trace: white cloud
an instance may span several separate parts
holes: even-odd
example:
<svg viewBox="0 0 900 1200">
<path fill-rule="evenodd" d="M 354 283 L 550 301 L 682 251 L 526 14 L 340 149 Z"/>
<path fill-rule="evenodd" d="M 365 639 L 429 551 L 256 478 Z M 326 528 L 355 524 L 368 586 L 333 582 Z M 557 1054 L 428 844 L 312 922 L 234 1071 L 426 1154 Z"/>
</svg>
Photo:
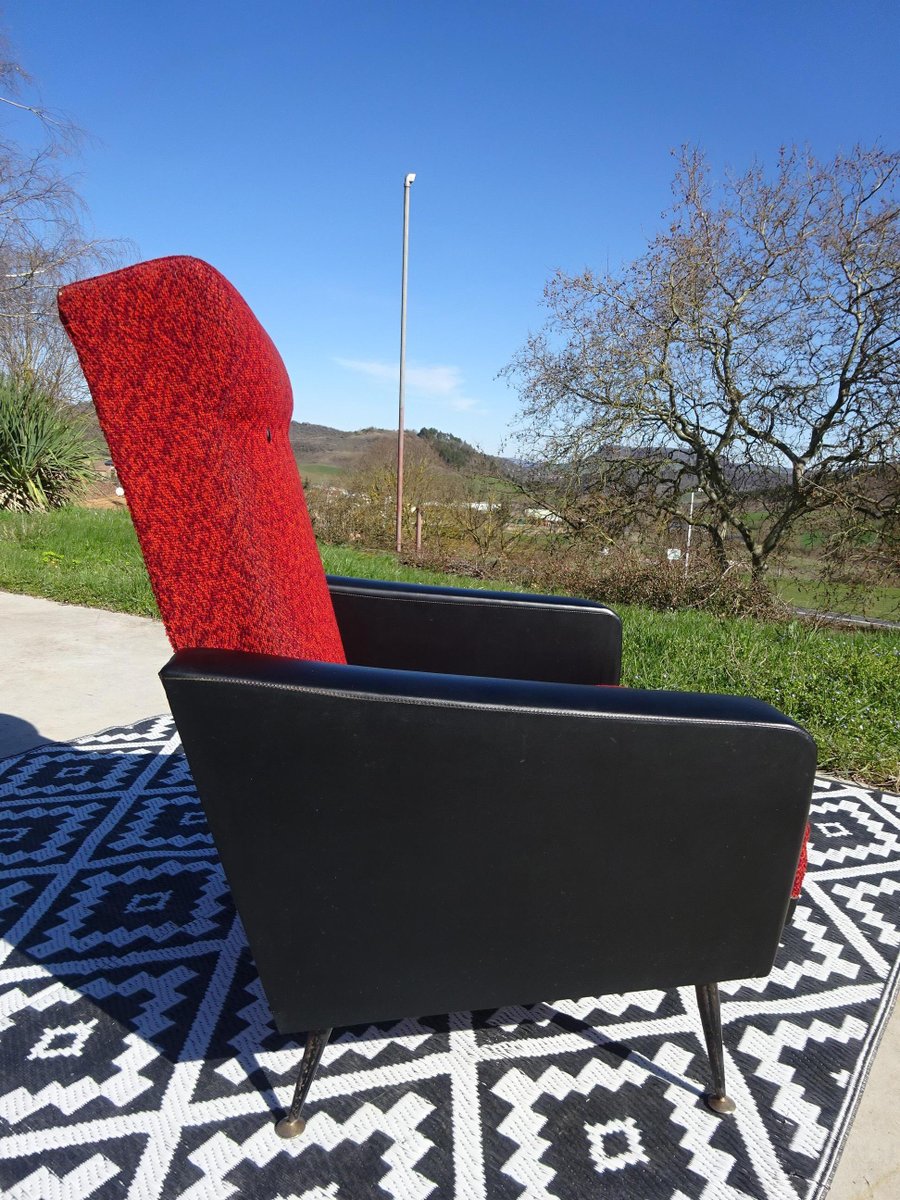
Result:
<svg viewBox="0 0 900 1200">
<path fill-rule="evenodd" d="M 427 398 L 441 400 L 450 408 L 456 411 L 469 411 L 477 406 L 477 400 L 464 396 L 462 375 L 459 367 L 444 365 L 412 365 L 406 367 L 406 383 L 409 390 Z M 399 364 L 372 360 L 360 360 L 336 358 L 338 365 L 370 377 L 395 384 L 399 383 Z"/>
<path fill-rule="evenodd" d="M 435 365 L 437 366 L 412 366 L 407 369 L 407 378 L 410 386 L 428 395 L 443 396 L 453 396 L 463 384 L 459 369 L 455 367 Z"/>
<path fill-rule="evenodd" d="M 397 380 L 399 369 L 397 365 L 375 361 L 367 361 L 346 359 L 338 357 L 334 361 L 339 365 L 346 368 L 375 378 L 393 381 Z"/>
</svg>

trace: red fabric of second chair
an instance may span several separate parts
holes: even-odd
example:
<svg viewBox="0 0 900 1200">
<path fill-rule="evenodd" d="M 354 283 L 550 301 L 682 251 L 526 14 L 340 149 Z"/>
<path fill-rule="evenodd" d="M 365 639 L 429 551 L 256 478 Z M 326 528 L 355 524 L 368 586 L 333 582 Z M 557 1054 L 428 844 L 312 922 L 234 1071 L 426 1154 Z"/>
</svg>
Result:
<svg viewBox="0 0 900 1200">
<path fill-rule="evenodd" d="M 806 830 L 805 838 L 798 863 L 797 870 L 792 888 L 791 897 L 794 900 L 798 900 L 802 892 L 802 888 L 808 864 L 808 851 L 811 828 L 808 823 Z"/>
<path fill-rule="evenodd" d="M 239 294 L 221 274 L 206 263 L 190 257 L 169 256 L 66 286 L 59 294 L 59 313 L 78 354 L 131 511 L 166 630 L 174 648 L 217 647 L 332 662 L 346 661 L 288 436 L 292 410 L 291 386 L 278 351 Z"/>
</svg>

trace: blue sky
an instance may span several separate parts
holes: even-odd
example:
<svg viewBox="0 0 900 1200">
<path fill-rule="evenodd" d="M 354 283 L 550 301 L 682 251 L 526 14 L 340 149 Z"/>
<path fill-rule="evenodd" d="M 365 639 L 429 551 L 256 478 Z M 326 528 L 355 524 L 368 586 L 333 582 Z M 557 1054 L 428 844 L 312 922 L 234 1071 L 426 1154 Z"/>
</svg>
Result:
<svg viewBox="0 0 900 1200">
<path fill-rule="evenodd" d="M 673 148 L 687 142 L 704 146 L 716 170 L 773 161 L 780 144 L 808 143 L 821 158 L 859 142 L 898 146 L 900 4 L 811 0 L 627 4 L 564 0 L 541 2 L 338 0 L 0 0 L 0 15 L 19 60 L 38 81 L 45 103 L 65 111 L 93 136 L 80 158 L 81 187 L 96 234 L 132 239 L 135 259 L 187 252 L 210 260 L 237 285 L 274 339 L 293 379 L 297 418 L 349 429 L 396 424 L 402 188 L 405 172 L 416 171 L 411 208 L 407 427 L 436 426 L 495 451 L 517 410 L 516 396 L 496 374 L 541 320 L 541 289 L 554 268 L 614 267 L 640 253 L 668 203 Z"/>
</svg>

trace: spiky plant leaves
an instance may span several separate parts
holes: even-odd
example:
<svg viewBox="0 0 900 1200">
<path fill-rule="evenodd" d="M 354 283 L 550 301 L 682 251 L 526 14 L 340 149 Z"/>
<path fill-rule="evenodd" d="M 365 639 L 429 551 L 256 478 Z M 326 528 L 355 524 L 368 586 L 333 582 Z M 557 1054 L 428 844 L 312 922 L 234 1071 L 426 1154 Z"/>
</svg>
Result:
<svg viewBox="0 0 900 1200">
<path fill-rule="evenodd" d="M 92 464 L 92 447 L 80 422 L 67 413 L 64 406 L 42 391 L 0 378 L 0 509 L 19 511 L 45 510 L 61 507 L 81 492 L 95 476 Z"/>
</svg>

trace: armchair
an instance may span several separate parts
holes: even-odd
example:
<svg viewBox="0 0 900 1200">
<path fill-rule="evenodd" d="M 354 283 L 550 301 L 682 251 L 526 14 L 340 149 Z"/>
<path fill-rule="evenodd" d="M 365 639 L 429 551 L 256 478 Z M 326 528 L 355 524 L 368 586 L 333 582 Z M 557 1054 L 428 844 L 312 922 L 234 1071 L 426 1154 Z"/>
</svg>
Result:
<svg viewBox="0 0 900 1200">
<path fill-rule="evenodd" d="M 733 1109 L 725 1088 L 717 982 L 767 974 L 774 960 L 802 847 L 815 765 L 815 745 L 805 731 L 774 709 L 753 699 L 596 686 L 619 683 L 620 621 L 607 607 L 581 600 L 336 578 L 323 575 L 288 440 L 291 390 L 275 349 L 237 292 L 211 267 L 194 259 L 170 257 L 71 285 L 59 293 L 60 314 L 79 354 L 123 485 L 175 655 L 161 673 L 196 785 L 279 1031 L 308 1033 L 294 1099 L 276 1131 L 287 1138 L 303 1130 L 302 1107 L 331 1028 L 405 1015 L 694 984 L 713 1078 L 706 1102 L 719 1114 Z"/>
</svg>

